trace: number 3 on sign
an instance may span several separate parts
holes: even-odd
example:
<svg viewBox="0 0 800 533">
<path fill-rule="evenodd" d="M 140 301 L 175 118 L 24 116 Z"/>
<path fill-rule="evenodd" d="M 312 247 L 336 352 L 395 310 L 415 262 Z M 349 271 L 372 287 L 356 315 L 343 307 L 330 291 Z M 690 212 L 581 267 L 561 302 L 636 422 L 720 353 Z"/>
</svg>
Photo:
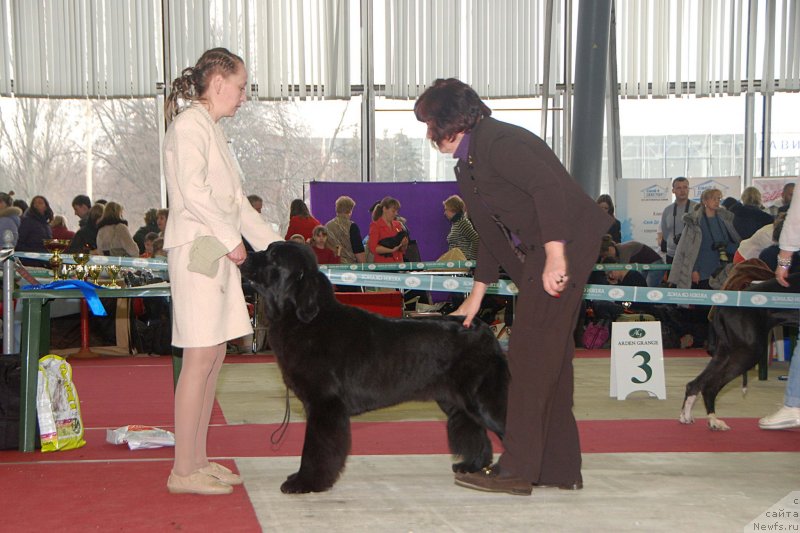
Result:
<svg viewBox="0 0 800 533">
<path fill-rule="evenodd" d="M 638 365 L 638 368 L 641 368 L 644 372 L 646 376 L 644 380 L 640 380 L 640 379 L 636 377 L 631 378 L 632 383 L 641 384 L 648 382 L 651 378 L 653 373 L 652 369 L 649 364 L 651 357 L 649 353 L 645 351 L 637 351 L 633 356 L 633 358 L 640 357 L 642 358 L 642 364 Z"/>
</svg>

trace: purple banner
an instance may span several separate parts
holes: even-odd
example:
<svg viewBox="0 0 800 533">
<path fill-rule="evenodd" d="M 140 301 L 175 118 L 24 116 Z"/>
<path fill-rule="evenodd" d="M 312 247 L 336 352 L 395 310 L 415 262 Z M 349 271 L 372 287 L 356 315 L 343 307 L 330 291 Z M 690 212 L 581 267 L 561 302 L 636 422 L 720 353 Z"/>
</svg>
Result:
<svg viewBox="0 0 800 533">
<path fill-rule="evenodd" d="M 446 237 L 451 225 L 444 215 L 443 201 L 450 196 L 458 193 L 458 187 L 455 181 L 447 182 L 358 183 L 348 182 L 310 182 L 309 187 L 309 206 L 314 216 L 324 224 L 335 217 L 335 202 L 338 197 L 343 195 L 351 197 L 356 203 L 352 218 L 361 231 L 362 237 L 368 235 L 371 219 L 369 209 L 373 204 L 387 196 L 397 199 L 401 204 L 400 215 L 406 219 L 411 239 L 417 241 L 422 261 L 433 261 L 447 251 Z"/>
</svg>

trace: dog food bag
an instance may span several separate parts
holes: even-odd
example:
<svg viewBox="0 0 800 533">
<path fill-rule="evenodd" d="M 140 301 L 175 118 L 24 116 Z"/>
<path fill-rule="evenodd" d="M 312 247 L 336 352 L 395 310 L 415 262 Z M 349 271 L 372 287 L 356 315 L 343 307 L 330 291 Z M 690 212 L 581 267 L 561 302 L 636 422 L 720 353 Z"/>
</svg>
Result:
<svg viewBox="0 0 800 533">
<path fill-rule="evenodd" d="M 72 368 L 62 357 L 53 354 L 40 357 L 38 369 L 37 404 L 38 418 L 42 448 L 42 452 L 76 449 L 85 445 L 84 432 L 80 411 L 80 404 L 76 388 L 72 380 Z"/>
<path fill-rule="evenodd" d="M 175 446 L 175 441 L 174 434 L 166 430 L 156 427 L 140 425 L 128 425 L 112 430 L 107 430 L 106 437 L 107 442 L 113 444 L 118 444 L 127 443 L 130 450 L 158 448 L 166 446 Z"/>
</svg>

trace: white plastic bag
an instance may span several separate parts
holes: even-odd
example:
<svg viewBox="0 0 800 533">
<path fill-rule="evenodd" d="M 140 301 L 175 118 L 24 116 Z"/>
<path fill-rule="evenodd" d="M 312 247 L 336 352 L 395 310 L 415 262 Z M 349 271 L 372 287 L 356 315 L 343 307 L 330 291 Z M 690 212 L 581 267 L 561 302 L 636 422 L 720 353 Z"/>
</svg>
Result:
<svg viewBox="0 0 800 533">
<path fill-rule="evenodd" d="M 112 444 L 118 444 L 127 443 L 130 450 L 157 448 L 175 445 L 174 434 L 166 430 L 156 427 L 140 425 L 128 425 L 112 430 L 107 430 L 106 441 Z"/>
<path fill-rule="evenodd" d="M 80 411 L 80 404 L 77 391 L 72 380 L 72 368 L 62 357 L 53 354 L 40 357 L 38 369 L 37 402 L 37 410 L 42 448 L 42 452 L 46 452 L 79 448 L 85 445 L 84 432 Z"/>
</svg>

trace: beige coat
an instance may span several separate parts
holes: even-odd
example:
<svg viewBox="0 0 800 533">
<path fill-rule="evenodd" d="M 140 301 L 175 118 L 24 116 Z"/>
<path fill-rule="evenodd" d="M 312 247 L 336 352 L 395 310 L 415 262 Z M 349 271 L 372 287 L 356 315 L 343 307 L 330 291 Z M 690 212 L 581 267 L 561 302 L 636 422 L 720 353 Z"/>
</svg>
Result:
<svg viewBox="0 0 800 533">
<path fill-rule="evenodd" d="M 226 257 L 221 258 L 217 275 L 213 278 L 187 270 L 191 245 L 196 237 L 214 235 L 230 252 L 241 242 L 243 235 L 256 250 L 263 250 L 272 242 L 281 239 L 252 207 L 243 192 L 238 165 L 234 159 L 221 126 L 214 122 L 201 104 L 195 104 L 175 117 L 164 139 L 164 166 L 169 198 L 169 214 L 163 244 L 168 253 L 168 263 L 173 304 L 173 345 L 181 347 L 201 347 L 212 346 L 253 332 L 242 292 L 239 269 Z"/>
</svg>

